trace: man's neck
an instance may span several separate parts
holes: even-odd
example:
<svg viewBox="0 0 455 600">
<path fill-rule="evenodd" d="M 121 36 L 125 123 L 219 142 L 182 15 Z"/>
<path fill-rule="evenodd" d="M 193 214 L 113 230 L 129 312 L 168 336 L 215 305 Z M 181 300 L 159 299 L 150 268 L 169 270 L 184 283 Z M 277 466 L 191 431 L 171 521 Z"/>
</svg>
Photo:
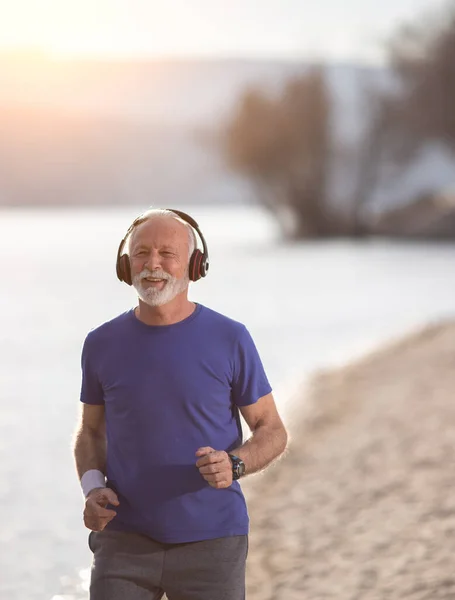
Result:
<svg viewBox="0 0 455 600">
<path fill-rule="evenodd" d="M 169 325 L 177 323 L 189 317 L 194 311 L 196 307 L 195 303 L 189 301 L 187 297 L 181 298 L 177 297 L 167 304 L 160 306 L 150 306 L 139 299 L 139 305 L 135 309 L 135 315 L 139 320 L 148 325 Z"/>
</svg>

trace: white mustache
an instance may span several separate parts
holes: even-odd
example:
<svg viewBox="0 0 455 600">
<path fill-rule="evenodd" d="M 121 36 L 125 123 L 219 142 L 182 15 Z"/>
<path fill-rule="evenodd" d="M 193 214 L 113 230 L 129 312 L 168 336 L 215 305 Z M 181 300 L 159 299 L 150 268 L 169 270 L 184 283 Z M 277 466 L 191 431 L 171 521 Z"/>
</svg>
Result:
<svg viewBox="0 0 455 600">
<path fill-rule="evenodd" d="M 139 278 L 142 279 L 149 277 L 158 279 L 171 280 L 172 276 L 167 273 L 163 271 L 149 271 L 148 269 L 144 269 L 139 275 Z"/>
</svg>

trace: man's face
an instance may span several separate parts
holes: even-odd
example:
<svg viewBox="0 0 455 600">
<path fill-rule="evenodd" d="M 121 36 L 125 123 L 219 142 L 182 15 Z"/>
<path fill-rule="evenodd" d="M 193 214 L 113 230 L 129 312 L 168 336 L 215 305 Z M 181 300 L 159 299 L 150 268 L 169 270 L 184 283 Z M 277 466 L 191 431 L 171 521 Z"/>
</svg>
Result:
<svg viewBox="0 0 455 600">
<path fill-rule="evenodd" d="M 168 217 L 157 216 L 139 225 L 132 233 L 129 253 L 133 285 L 142 301 L 152 306 L 161 306 L 168 303 L 188 288 L 189 281 L 188 268 L 189 239 L 187 227 L 175 219 Z"/>
</svg>

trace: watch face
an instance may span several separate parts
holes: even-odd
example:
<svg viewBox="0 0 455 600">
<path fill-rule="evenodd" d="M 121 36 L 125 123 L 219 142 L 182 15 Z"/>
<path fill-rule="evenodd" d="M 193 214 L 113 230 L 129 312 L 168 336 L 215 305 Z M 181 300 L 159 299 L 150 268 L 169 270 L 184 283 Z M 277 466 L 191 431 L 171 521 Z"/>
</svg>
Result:
<svg viewBox="0 0 455 600">
<path fill-rule="evenodd" d="M 231 460 L 232 464 L 233 478 L 235 480 L 239 479 L 245 472 L 245 466 L 242 460 L 234 455 L 230 455 Z"/>
</svg>

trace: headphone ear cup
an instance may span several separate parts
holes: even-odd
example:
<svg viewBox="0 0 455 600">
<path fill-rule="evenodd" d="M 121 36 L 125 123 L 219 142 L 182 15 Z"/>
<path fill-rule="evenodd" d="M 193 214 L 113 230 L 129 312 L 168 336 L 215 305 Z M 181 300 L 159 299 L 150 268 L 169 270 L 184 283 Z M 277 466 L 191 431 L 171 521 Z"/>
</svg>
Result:
<svg viewBox="0 0 455 600">
<path fill-rule="evenodd" d="M 209 262 L 205 254 L 201 254 L 201 260 L 199 268 L 200 277 L 202 278 L 205 277 L 209 268 Z"/>
<path fill-rule="evenodd" d="M 120 280 L 126 283 L 131 286 L 132 284 L 132 280 L 130 264 L 129 257 L 127 254 L 122 254 L 119 259 L 118 270 L 118 276 Z"/>
<path fill-rule="evenodd" d="M 202 263 L 204 260 L 204 255 L 199 249 L 195 249 L 191 257 L 189 265 L 189 277 L 191 281 L 195 281 L 199 280 L 203 276 L 201 268 Z"/>
</svg>

